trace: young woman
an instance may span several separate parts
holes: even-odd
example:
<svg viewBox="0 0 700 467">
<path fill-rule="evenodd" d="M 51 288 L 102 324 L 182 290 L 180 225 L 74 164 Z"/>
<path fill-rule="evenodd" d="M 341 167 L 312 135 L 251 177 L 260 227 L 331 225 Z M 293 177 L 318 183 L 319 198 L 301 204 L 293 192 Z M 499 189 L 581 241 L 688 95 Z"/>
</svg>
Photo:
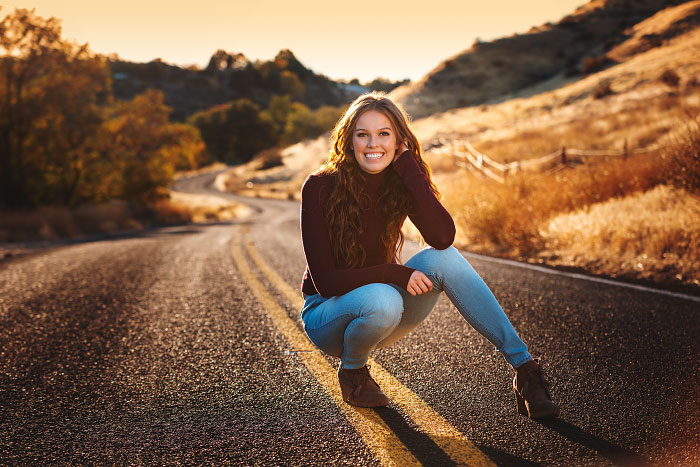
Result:
<svg viewBox="0 0 700 467">
<path fill-rule="evenodd" d="M 338 378 L 345 403 L 363 407 L 387 406 L 390 401 L 370 375 L 366 365 L 369 355 L 374 349 L 392 344 L 418 326 L 428 316 L 443 290 L 463 317 L 496 347 L 515 370 L 514 387 L 519 412 L 530 417 L 559 416 L 559 408 L 552 401 L 539 364 L 533 359 L 490 290 L 462 255 L 452 245 L 456 231 L 452 218 L 440 203 L 438 191 L 431 179 L 429 167 L 422 158 L 419 142 L 409 126 L 406 113 L 382 93 L 368 93 L 357 98 L 337 124 L 333 133 L 333 146 L 328 162 L 317 172 L 308 177 L 302 189 L 301 230 L 307 265 L 302 284 L 305 301 L 301 314 L 305 332 L 317 348 L 330 355 L 340 357 Z M 402 225 L 408 215 L 428 245 L 402 265 L 395 259 L 403 244 Z"/>
</svg>

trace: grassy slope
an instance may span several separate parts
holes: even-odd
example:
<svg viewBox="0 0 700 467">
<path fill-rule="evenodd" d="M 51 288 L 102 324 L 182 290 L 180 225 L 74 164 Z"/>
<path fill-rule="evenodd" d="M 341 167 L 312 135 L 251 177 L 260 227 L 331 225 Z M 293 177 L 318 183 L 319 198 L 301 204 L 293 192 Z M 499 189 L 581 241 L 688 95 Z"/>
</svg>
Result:
<svg viewBox="0 0 700 467">
<path fill-rule="evenodd" d="M 517 34 L 485 43 L 477 43 L 467 50 L 445 60 L 419 81 L 409 83 L 391 92 L 391 96 L 417 118 L 424 117 L 458 107 L 472 106 L 506 99 L 513 93 L 535 86 L 540 89 L 554 89 L 560 86 L 561 80 L 579 74 L 582 70 L 595 69 L 596 63 L 610 48 L 626 39 L 630 33 L 629 28 L 671 5 L 681 3 L 683 0 L 593 0 L 555 24 L 548 24 L 533 28 L 526 34 Z M 667 38 L 683 29 L 667 29 Z M 608 61 L 618 57 L 609 56 Z"/>
</svg>

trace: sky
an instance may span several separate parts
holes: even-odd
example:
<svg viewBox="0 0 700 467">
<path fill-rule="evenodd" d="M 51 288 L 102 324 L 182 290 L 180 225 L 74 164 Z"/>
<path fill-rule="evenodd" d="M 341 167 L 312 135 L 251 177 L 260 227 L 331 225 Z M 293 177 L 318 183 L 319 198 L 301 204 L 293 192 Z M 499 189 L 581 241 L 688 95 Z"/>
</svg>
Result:
<svg viewBox="0 0 700 467">
<path fill-rule="evenodd" d="M 470 47 L 476 38 L 488 40 L 525 32 L 534 26 L 557 21 L 587 0 L 494 0 L 480 1 L 433 0 L 418 2 L 395 0 L 348 0 L 344 2 L 321 0 L 274 1 L 266 0 L 225 1 L 221 0 L 25 0 L 1 2 L 0 18 L 17 8 L 35 9 L 37 15 L 47 18 L 52 16 L 62 20 L 63 37 L 82 44 L 88 43 L 92 51 L 103 54 L 117 53 L 124 60 L 147 62 L 157 58 L 172 64 L 206 66 L 212 54 L 219 49 L 243 54 L 251 60 L 272 60 L 280 49 L 290 49 L 306 67 L 334 79 L 369 81 L 377 77 L 393 80 L 409 79 L 418 80 L 444 60 Z"/>
</svg>

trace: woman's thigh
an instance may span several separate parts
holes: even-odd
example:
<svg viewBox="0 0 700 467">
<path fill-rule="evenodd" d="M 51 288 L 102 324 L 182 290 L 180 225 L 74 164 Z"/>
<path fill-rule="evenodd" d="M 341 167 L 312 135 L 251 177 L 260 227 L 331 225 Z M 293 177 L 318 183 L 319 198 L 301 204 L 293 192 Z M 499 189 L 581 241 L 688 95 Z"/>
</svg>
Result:
<svg viewBox="0 0 700 467">
<path fill-rule="evenodd" d="M 397 292 L 395 288 L 387 284 L 373 283 L 360 287 L 340 296 L 336 296 L 326 299 L 314 296 L 309 298 L 309 309 L 303 311 L 302 321 L 305 332 L 314 345 L 329 355 L 338 356 L 342 355 L 345 333 L 346 329 L 351 321 L 358 318 L 365 308 L 379 306 L 386 301 L 396 301 Z M 316 305 L 313 300 L 320 300 Z"/>
</svg>

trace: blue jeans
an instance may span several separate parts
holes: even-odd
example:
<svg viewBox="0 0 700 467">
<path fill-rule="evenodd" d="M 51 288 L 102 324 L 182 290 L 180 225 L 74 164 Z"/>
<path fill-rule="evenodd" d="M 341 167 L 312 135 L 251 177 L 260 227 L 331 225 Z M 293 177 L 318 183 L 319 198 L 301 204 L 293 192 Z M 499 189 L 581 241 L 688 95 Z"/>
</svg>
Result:
<svg viewBox="0 0 700 467">
<path fill-rule="evenodd" d="M 365 365 L 372 350 L 392 344 L 417 327 L 429 314 L 438 300 L 440 293 L 444 291 L 463 317 L 501 352 L 507 362 L 516 368 L 532 358 L 527 349 L 489 288 L 458 250 L 451 246 L 444 250 L 425 248 L 414 255 L 405 264 L 424 273 L 433 282 L 433 290 L 413 297 L 404 289 L 394 284 L 374 283 L 359 287 L 343 295 L 325 298 L 318 294 L 307 296 L 301 312 L 301 317 L 305 332 L 314 345 L 327 354 L 341 358 L 342 368 L 351 369 L 361 368 Z"/>
</svg>

